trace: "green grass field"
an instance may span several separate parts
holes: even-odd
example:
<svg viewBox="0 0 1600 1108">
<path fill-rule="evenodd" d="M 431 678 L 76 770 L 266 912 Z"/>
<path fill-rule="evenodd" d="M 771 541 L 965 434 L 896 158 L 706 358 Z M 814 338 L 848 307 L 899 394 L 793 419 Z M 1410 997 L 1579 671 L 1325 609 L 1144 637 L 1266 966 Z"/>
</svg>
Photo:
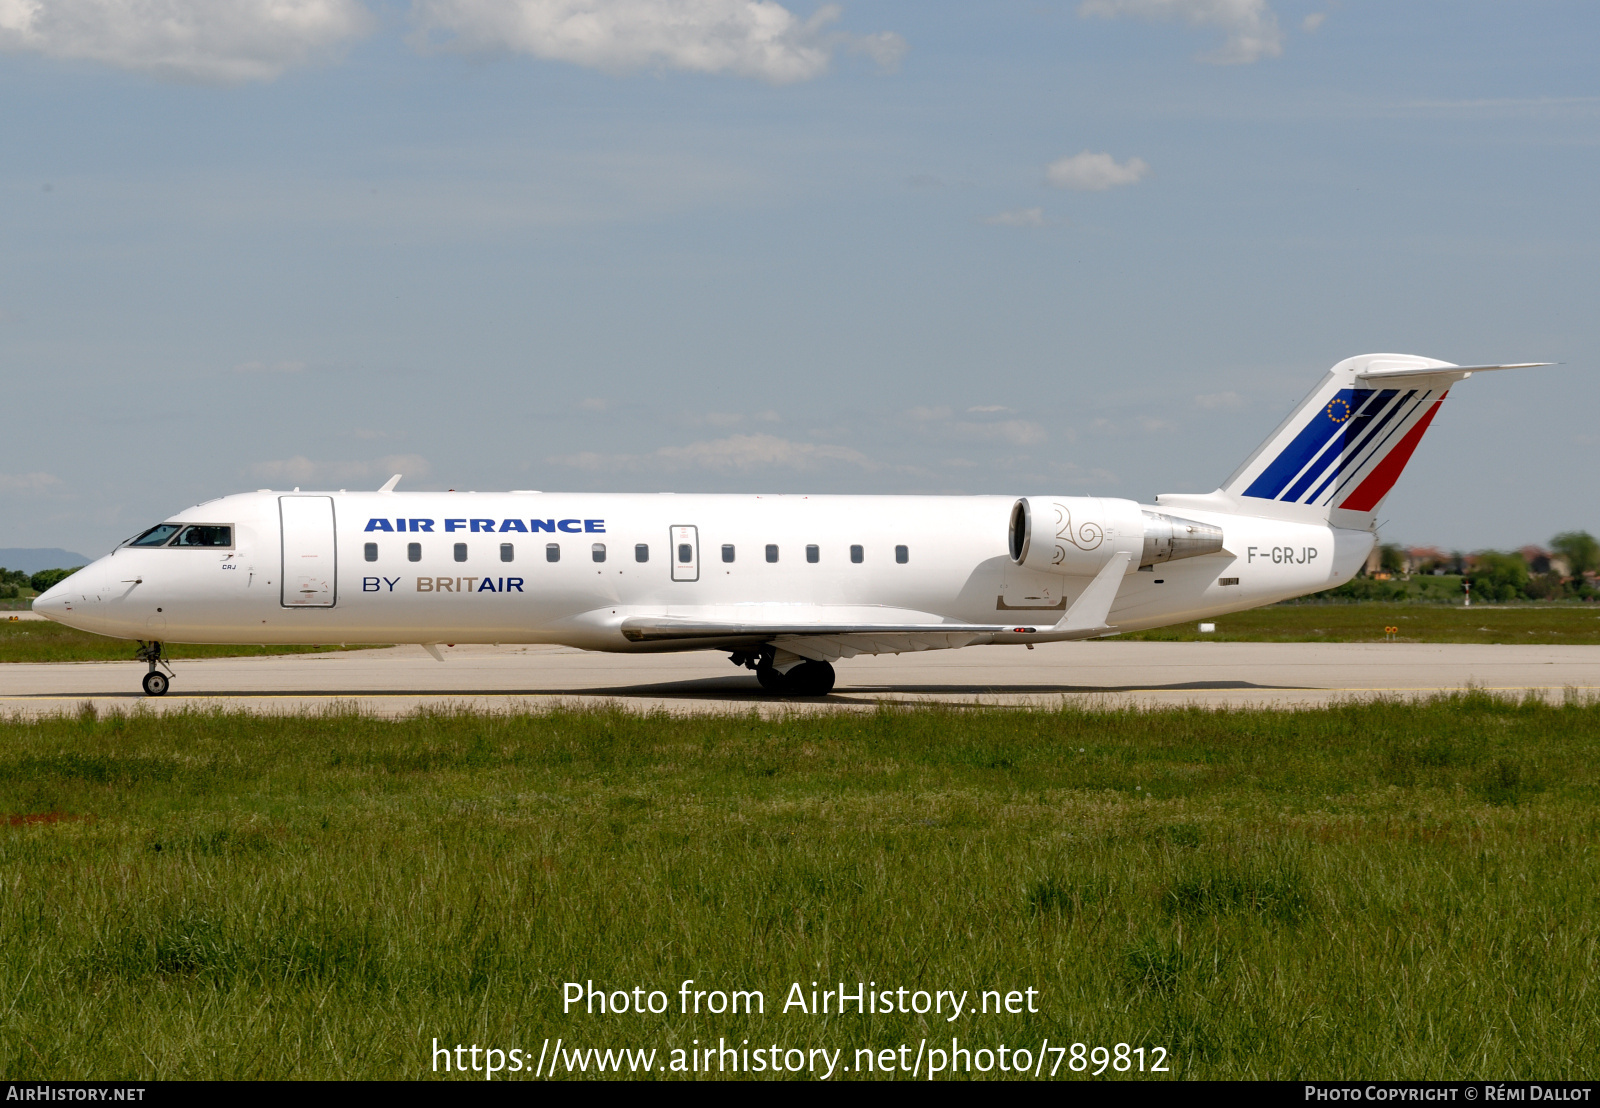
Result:
<svg viewBox="0 0 1600 1108">
<path fill-rule="evenodd" d="M 571 1048 L 678 1048 L 718 1041 L 836 1050 L 854 1078 L 855 1049 L 947 1044 L 1038 1049 L 1040 1043 L 1166 1047 L 1176 1078 L 1587 1078 L 1599 1045 L 1600 703 L 1514 703 L 1472 693 L 1424 703 L 1375 703 L 1306 711 L 883 710 L 873 715 L 650 717 L 603 711 L 510 716 L 432 714 L 394 722 L 354 716 L 84 715 L 0 724 L 0 1074 L 7 1078 L 430 1077 L 431 1040 L 538 1051 L 546 1036 Z M 781 1013 L 790 983 L 959 991 L 1037 989 L 1037 1013 L 970 1017 Z M 591 980 L 605 989 L 662 989 L 674 1007 L 668 1015 L 562 1015 L 562 983 Z M 679 981 L 704 990 L 762 989 L 765 1015 L 678 1015 Z"/>
<path fill-rule="evenodd" d="M 124 661 L 133 659 L 136 645 L 129 640 L 111 638 L 77 630 L 64 625 L 44 620 L 8 621 L 0 614 L 0 662 Z M 175 660 L 198 658 L 229 657 L 301 653 L 361 649 L 366 647 L 169 644 L 166 649 L 167 656 Z"/>
<path fill-rule="evenodd" d="M 1118 636 L 1121 641 L 1188 641 L 1201 640 L 1263 642 L 1384 642 L 1386 627 L 1397 627 L 1396 640 L 1405 642 L 1570 645 L 1600 645 L 1600 605 L 1579 603 L 1538 605 L 1449 607 L 1435 604 L 1363 602 L 1318 604 L 1304 603 L 1277 605 L 1215 618 L 1216 632 L 1200 635 L 1196 622 Z"/>
</svg>

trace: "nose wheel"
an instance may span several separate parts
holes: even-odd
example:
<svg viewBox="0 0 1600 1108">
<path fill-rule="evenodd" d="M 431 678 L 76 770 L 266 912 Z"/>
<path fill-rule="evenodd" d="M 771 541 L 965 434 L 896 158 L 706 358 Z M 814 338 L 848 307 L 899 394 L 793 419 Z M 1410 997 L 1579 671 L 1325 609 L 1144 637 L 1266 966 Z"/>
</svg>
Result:
<svg viewBox="0 0 1600 1108">
<path fill-rule="evenodd" d="M 146 642 L 141 640 L 136 655 L 137 659 L 148 662 L 149 669 L 142 681 L 143 691 L 150 696 L 161 696 L 167 693 L 170 686 L 170 679 L 175 676 L 163 653 L 163 644 L 159 642 Z"/>
</svg>

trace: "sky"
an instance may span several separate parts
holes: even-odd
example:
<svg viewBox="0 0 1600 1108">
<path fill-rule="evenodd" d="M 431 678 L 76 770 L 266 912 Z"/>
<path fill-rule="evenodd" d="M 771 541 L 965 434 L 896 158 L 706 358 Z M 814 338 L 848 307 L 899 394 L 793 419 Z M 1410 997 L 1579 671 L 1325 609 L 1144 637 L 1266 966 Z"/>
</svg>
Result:
<svg viewBox="0 0 1600 1108">
<path fill-rule="evenodd" d="M 1596 481 L 1600 264 L 1600 5 L 1536 0 L 1124 0 L 812 3 L 735 0 L 0 0 L 0 379 L 9 400 L 0 429 L 0 547 L 65 547 L 94 556 L 177 509 L 254 488 L 374 488 L 398 472 L 404 489 L 1096 495 L 1136 498 L 1215 489 L 1335 361 L 1371 351 L 1419 354 L 1465 364 L 1553 360 L 1551 368 L 1478 375 L 1457 387 L 1381 514 L 1383 540 L 1469 550 L 1547 541 L 1558 530 L 1600 530 Z"/>
</svg>

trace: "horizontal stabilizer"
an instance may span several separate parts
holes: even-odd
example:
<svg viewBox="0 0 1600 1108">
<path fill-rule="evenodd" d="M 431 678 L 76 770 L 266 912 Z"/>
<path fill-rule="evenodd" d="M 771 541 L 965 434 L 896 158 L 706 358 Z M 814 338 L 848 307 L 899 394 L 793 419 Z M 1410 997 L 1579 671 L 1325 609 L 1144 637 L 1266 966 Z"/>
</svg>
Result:
<svg viewBox="0 0 1600 1108">
<path fill-rule="evenodd" d="M 1456 374 L 1470 375 L 1472 373 L 1510 369 L 1531 368 L 1553 365 L 1557 363 L 1540 362 L 1542 363 L 1514 363 L 1495 365 L 1483 365 L 1465 366 L 1443 365 L 1432 367 L 1415 368 L 1399 367 L 1386 368 L 1375 366 L 1355 375 L 1363 379 L 1389 379 Z"/>
</svg>

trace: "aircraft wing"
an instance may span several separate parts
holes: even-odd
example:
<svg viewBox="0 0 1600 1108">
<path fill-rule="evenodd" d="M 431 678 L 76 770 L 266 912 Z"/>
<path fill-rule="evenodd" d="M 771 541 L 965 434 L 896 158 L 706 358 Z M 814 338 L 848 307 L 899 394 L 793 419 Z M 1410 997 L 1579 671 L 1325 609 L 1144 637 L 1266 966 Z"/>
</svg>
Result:
<svg viewBox="0 0 1600 1108">
<path fill-rule="evenodd" d="M 961 647 L 983 641 L 993 643 L 1090 639 L 1111 630 L 1106 620 L 1132 556 L 1126 552 L 1114 555 L 1057 623 L 1049 625 L 971 623 L 926 617 L 925 621 L 876 622 L 859 618 L 833 621 L 824 618 L 825 609 L 814 609 L 818 619 L 797 618 L 793 610 L 780 619 L 697 619 L 674 616 L 633 615 L 621 623 L 622 635 L 634 643 L 677 642 L 688 648 L 757 646 L 769 642 L 777 649 L 817 661 L 864 654 L 898 653 Z"/>
<path fill-rule="evenodd" d="M 621 628 L 623 636 L 634 642 L 654 642 L 697 639 L 767 641 L 782 637 L 897 636 L 962 636 L 970 638 L 993 635 L 1027 635 L 1049 630 L 1049 626 L 1006 624 L 978 624 L 957 622 L 885 623 L 728 622 L 667 617 L 647 617 L 633 616 L 623 621 Z"/>
<path fill-rule="evenodd" d="M 956 622 L 882 623 L 729 622 L 636 616 L 623 621 L 622 634 L 631 641 L 642 643 L 671 643 L 686 648 L 749 648 L 771 643 L 781 662 L 785 654 L 818 661 L 831 661 L 863 654 L 895 654 L 958 648 L 982 642 L 995 643 L 1037 641 L 1040 634 L 1052 631 L 1050 625 L 986 624 Z M 1091 637 L 1086 633 L 1071 637 Z"/>
</svg>

